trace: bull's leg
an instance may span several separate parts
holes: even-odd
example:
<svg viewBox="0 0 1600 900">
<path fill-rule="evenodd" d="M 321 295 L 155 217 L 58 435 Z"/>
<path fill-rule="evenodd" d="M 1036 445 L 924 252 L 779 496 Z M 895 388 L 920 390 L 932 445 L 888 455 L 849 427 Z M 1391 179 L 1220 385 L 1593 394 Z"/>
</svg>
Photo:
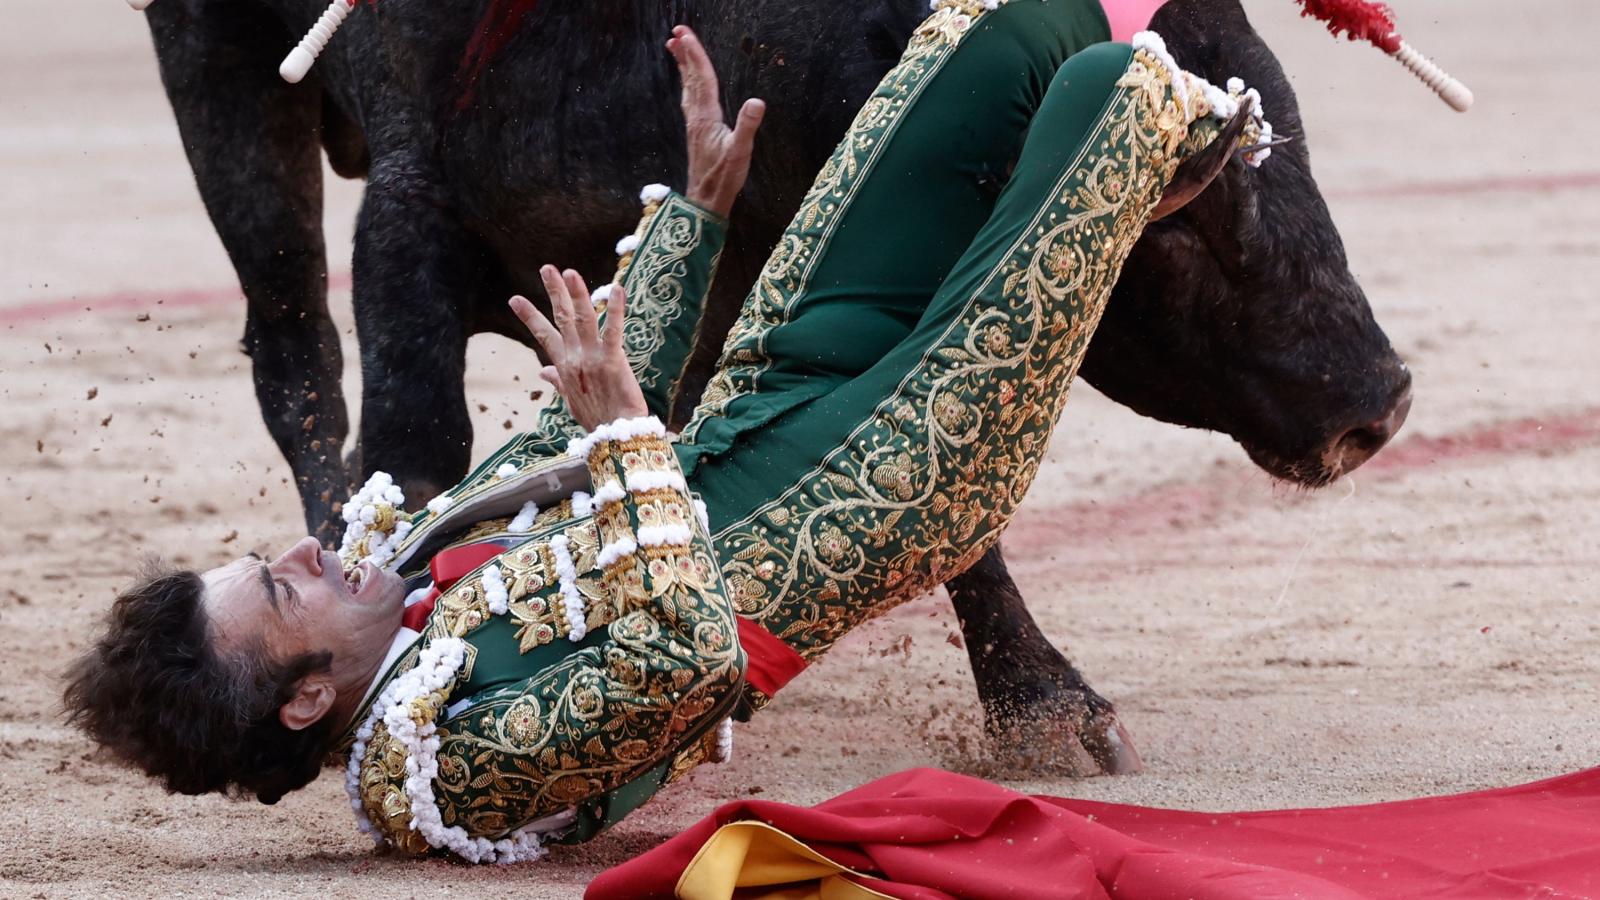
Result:
<svg viewBox="0 0 1600 900">
<path fill-rule="evenodd" d="M 468 471 L 472 432 L 464 390 L 465 347 L 470 330 L 465 314 L 469 298 L 476 298 L 493 263 L 452 212 L 436 169 L 410 147 L 375 155 L 357 227 L 353 262 L 354 304 L 363 375 L 360 459 L 363 475 L 380 469 L 395 477 L 413 508 L 458 481 Z"/>
<path fill-rule="evenodd" d="M 339 452 L 349 429 L 340 380 L 342 366 L 340 343 L 326 304 L 326 259 L 321 225 L 322 189 L 318 137 L 322 98 L 315 85 L 286 86 L 276 74 L 277 62 L 293 39 L 269 13 L 250 4 L 155 3 L 147 12 L 162 76 L 204 204 L 236 271 L 248 303 L 243 345 L 252 362 L 255 387 L 266 426 L 294 474 L 308 524 L 314 530 L 328 520 L 331 503 L 344 498 L 346 483 Z"/>
<path fill-rule="evenodd" d="M 1030 615 L 996 544 L 971 568 L 946 584 L 963 632 L 990 738 L 1003 756 L 1032 767 L 1060 767 L 1077 774 L 1120 774 L 1138 771 L 1141 763 L 1111 704 L 1092 689 L 1069 661 L 1045 638 Z"/>
</svg>

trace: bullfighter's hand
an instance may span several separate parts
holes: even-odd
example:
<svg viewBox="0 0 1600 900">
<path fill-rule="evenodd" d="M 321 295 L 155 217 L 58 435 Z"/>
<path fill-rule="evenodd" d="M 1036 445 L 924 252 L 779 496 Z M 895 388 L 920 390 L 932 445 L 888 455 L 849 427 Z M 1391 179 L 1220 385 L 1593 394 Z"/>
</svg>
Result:
<svg viewBox="0 0 1600 900">
<path fill-rule="evenodd" d="M 588 290 L 581 276 L 573 270 L 562 272 L 547 264 L 539 272 L 550 299 L 554 325 L 523 296 L 512 297 L 509 305 L 544 350 L 549 363 L 540 374 L 562 396 L 575 419 L 587 430 L 618 419 L 649 415 L 643 392 L 625 357 L 622 336 L 626 299 L 620 285 L 614 286 L 607 303 L 608 315 L 603 334 Z"/>
<path fill-rule="evenodd" d="M 726 124 L 720 101 L 717 77 L 710 59 L 695 33 L 686 26 L 675 26 L 666 46 L 677 62 L 682 84 L 682 107 L 685 120 L 689 162 L 688 200 L 726 218 L 748 177 L 754 137 L 764 115 L 765 105 L 761 99 L 748 99 L 740 108 L 735 125 L 731 128 Z"/>
</svg>

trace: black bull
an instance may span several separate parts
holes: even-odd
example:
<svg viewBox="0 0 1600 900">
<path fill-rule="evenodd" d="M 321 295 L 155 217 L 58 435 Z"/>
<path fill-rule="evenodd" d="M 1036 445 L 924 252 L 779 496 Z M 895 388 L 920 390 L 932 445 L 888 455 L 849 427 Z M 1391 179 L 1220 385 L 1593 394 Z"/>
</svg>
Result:
<svg viewBox="0 0 1600 900">
<path fill-rule="evenodd" d="M 927 9 L 925 0 L 668 0 L 659 3 L 389 0 L 356 10 L 305 83 L 289 87 L 276 74 L 277 62 L 324 6 L 325 0 L 157 0 L 147 12 L 165 85 L 206 207 L 238 274 L 249 305 L 244 340 L 265 422 L 296 476 L 309 528 L 327 537 L 332 508 L 357 477 L 382 468 L 418 503 L 456 481 L 468 468 L 471 432 L 462 379 L 467 338 L 485 330 L 528 342 L 503 303 L 512 292 L 536 293 L 539 263 L 575 266 L 594 284 L 611 277 L 613 242 L 636 223 L 638 187 L 649 182 L 683 183 L 686 165 L 675 72 L 662 46 L 673 23 L 695 26 L 714 56 L 728 104 L 756 95 L 769 102 L 750 184 L 739 204 L 677 417 L 692 405 L 746 291 L 823 159 Z M 1152 226 L 1133 252 L 1081 371 L 1096 388 L 1145 416 L 1229 433 L 1271 474 L 1315 487 L 1364 462 L 1397 429 L 1409 403 L 1409 380 L 1347 268 L 1340 239 L 1310 173 L 1305 142 L 1296 139 L 1257 171 L 1235 163 L 1187 209 Z M 1033 625 L 997 549 L 948 586 L 963 628 L 990 730 L 1043 761 L 1112 772 L 1137 764 L 1112 711 Z M 1279 65 L 1234 0 L 1173 0 L 1153 22 L 1182 65 L 1218 83 L 1235 74 L 1259 89 L 1279 135 L 1301 136 L 1297 103 Z M 368 179 L 353 246 L 354 304 L 363 378 L 361 440 L 343 460 L 348 429 L 339 340 L 327 310 L 320 153 L 340 175 Z M 461 60 L 478 23 L 517 7 L 532 8 L 468 89 Z"/>
</svg>

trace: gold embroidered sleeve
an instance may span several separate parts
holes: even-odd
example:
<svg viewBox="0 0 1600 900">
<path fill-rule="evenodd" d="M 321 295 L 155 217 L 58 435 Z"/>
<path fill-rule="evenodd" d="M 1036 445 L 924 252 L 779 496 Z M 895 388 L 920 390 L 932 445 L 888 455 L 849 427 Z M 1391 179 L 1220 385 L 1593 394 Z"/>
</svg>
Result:
<svg viewBox="0 0 1600 900">
<path fill-rule="evenodd" d="M 627 298 L 627 319 L 624 324 L 624 348 L 632 370 L 639 381 L 651 414 L 666 418 L 697 339 L 702 314 L 726 236 L 727 221 L 678 194 L 656 185 L 643 193 L 644 210 L 635 232 L 618 243 L 619 261 L 613 282 L 624 286 Z M 553 454 L 582 431 L 558 395 L 542 412 L 534 429 L 518 438 L 525 443 L 541 446 Z M 605 288 L 596 299 L 605 322 Z"/>
<path fill-rule="evenodd" d="M 616 279 L 627 291 L 627 320 L 624 324 L 624 346 L 629 362 L 641 385 L 652 414 L 665 417 L 694 346 L 705 302 L 713 280 L 726 234 L 727 222 L 673 191 L 658 201 L 648 199 L 638 230 L 619 249 L 638 243 L 621 255 Z"/>
<path fill-rule="evenodd" d="M 535 676 L 483 695 L 443 724 L 437 784 L 444 825 L 462 825 L 470 834 L 496 838 L 526 823 L 612 791 L 678 755 L 726 716 L 737 698 L 744 667 L 732 605 L 722 581 L 708 534 L 700 523 L 671 449 L 662 437 L 650 434 L 596 443 L 589 451 L 603 588 L 621 614 L 605 628 L 603 641 L 588 645 Z"/>
</svg>

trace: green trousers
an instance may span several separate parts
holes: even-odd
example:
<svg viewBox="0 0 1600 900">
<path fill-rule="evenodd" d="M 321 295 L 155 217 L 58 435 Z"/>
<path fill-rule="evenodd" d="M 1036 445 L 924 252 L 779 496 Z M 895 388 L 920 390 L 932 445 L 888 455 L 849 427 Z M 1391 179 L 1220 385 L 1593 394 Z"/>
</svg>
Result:
<svg viewBox="0 0 1600 900">
<path fill-rule="evenodd" d="M 1106 41 L 1107 27 L 1096 0 L 1014 0 L 989 11 L 979 0 L 953 0 L 934 12 L 863 108 L 812 187 L 753 288 L 700 405 L 675 446 L 690 486 L 707 504 L 719 563 L 738 612 L 810 661 L 858 623 L 937 586 L 970 566 L 997 540 L 1032 482 L 1080 361 L 1120 269 L 1177 165 L 1217 133 L 1200 93 L 1178 103 L 1168 69 L 1149 53 Z M 724 224 L 676 195 L 651 202 L 618 272 L 629 293 L 628 350 L 654 410 L 667 410 L 713 272 Z M 558 404 L 512 455 L 552 453 L 575 427 Z"/>
</svg>

